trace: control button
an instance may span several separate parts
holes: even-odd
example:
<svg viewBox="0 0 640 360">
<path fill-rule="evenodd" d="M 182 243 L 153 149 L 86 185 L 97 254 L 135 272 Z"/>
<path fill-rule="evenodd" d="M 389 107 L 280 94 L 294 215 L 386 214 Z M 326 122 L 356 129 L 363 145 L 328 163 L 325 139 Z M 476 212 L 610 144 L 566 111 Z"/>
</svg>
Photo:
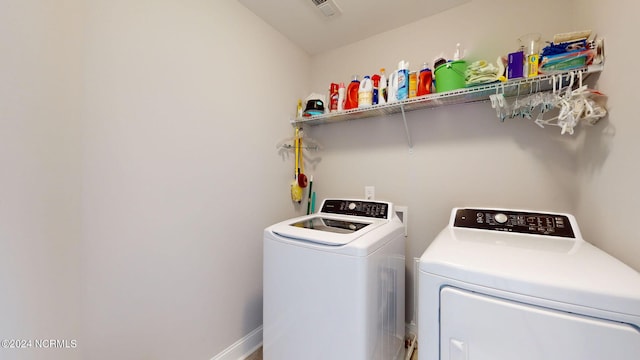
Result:
<svg viewBox="0 0 640 360">
<path fill-rule="evenodd" d="M 350 210 L 354 210 L 356 208 L 356 204 L 352 202 L 353 203 L 349 203 L 348 207 Z"/>
<path fill-rule="evenodd" d="M 502 213 L 499 213 L 494 216 L 495 221 L 501 224 L 504 224 L 508 219 L 507 215 L 506 215 Z"/>
</svg>

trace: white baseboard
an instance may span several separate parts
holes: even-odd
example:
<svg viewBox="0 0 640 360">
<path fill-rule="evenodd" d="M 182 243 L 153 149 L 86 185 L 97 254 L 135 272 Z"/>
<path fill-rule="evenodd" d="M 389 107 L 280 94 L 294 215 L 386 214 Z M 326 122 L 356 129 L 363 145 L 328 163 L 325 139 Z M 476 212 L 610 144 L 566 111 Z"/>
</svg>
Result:
<svg viewBox="0 0 640 360">
<path fill-rule="evenodd" d="M 212 360 L 243 360 L 255 352 L 263 344 L 263 326 L 261 325 L 245 336 L 211 359 Z M 417 339 L 417 327 L 415 323 L 405 323 L 406 329 L 406 338 L 415 337 L 414 340 Z"/>
<path fill-rule="evenodd" d="M 212 360 L 243 360 L 245 359 L 254 352 L 262 345 L 263 337 L 263 327 L 262 325 L 257 328 L 245 336 L 211 359 Z"/>
</svg>

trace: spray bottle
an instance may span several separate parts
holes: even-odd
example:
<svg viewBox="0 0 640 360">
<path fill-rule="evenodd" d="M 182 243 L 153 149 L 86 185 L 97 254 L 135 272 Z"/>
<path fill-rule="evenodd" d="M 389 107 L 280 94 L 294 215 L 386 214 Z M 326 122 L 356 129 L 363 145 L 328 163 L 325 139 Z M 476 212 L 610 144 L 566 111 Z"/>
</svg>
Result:
<svg viewBox="0 0 640 360">
<path fill-rule="evenodd" d="M 371 78 L 373 85 L 373 89 L 372 104 L 375 105 L 379 103 L 379 95 L 380 75 L 378 74 L 373 74 Z"/>
<path fill-rule="evenodd" d="M 457 61 L 462 59 L 464 55 L 460 43 L 457 43 L 456 46 L 456 50 L 453 57 L 453 61 Z"/>
</svg>

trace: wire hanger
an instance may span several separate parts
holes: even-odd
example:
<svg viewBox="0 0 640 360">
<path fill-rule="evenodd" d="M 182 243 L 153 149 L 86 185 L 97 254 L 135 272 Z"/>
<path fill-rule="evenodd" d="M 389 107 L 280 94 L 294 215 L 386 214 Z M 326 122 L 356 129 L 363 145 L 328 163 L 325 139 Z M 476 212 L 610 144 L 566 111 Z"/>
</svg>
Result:
<svg viewBox="0 0 640 360">
<path fill-rule="evenodd" d="M 312 138 L 305 136 L 302 148 L 305 149 L 318 151 L 323 149 L 323 146 L 319 142 Z M 292 150 L 296 148 L 294 143 L 295 137 L 289 137 L 284 139 L 283 139 L 276 144 L 276 149 L 281 150 L 283 149 L 287 150 L 291 149 Z M 302 130 L 299 134 L 303 134 Z"/>
</svg>

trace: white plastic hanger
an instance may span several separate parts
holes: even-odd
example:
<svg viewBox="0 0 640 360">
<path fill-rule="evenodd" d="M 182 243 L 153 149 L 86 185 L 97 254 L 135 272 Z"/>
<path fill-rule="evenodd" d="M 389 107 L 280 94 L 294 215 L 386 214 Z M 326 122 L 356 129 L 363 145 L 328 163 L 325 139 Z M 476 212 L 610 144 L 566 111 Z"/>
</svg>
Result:
<svg viewBox="0 0 640 360">
<path fill-rule="evenodd" d="M 322 150 L 323 146 L 313 138 L 308 137 L 304 136 L 303 149 L 316 150 Z M 295 137 L 289 137 L 280 141 L 276 144 L 276 148 L 280 150 L 283 149 L 289 149 L 293 150 L 295 146 L 294 143 Z M 302 130 L 300 133 L 302 137 Z"/>
</svg>

